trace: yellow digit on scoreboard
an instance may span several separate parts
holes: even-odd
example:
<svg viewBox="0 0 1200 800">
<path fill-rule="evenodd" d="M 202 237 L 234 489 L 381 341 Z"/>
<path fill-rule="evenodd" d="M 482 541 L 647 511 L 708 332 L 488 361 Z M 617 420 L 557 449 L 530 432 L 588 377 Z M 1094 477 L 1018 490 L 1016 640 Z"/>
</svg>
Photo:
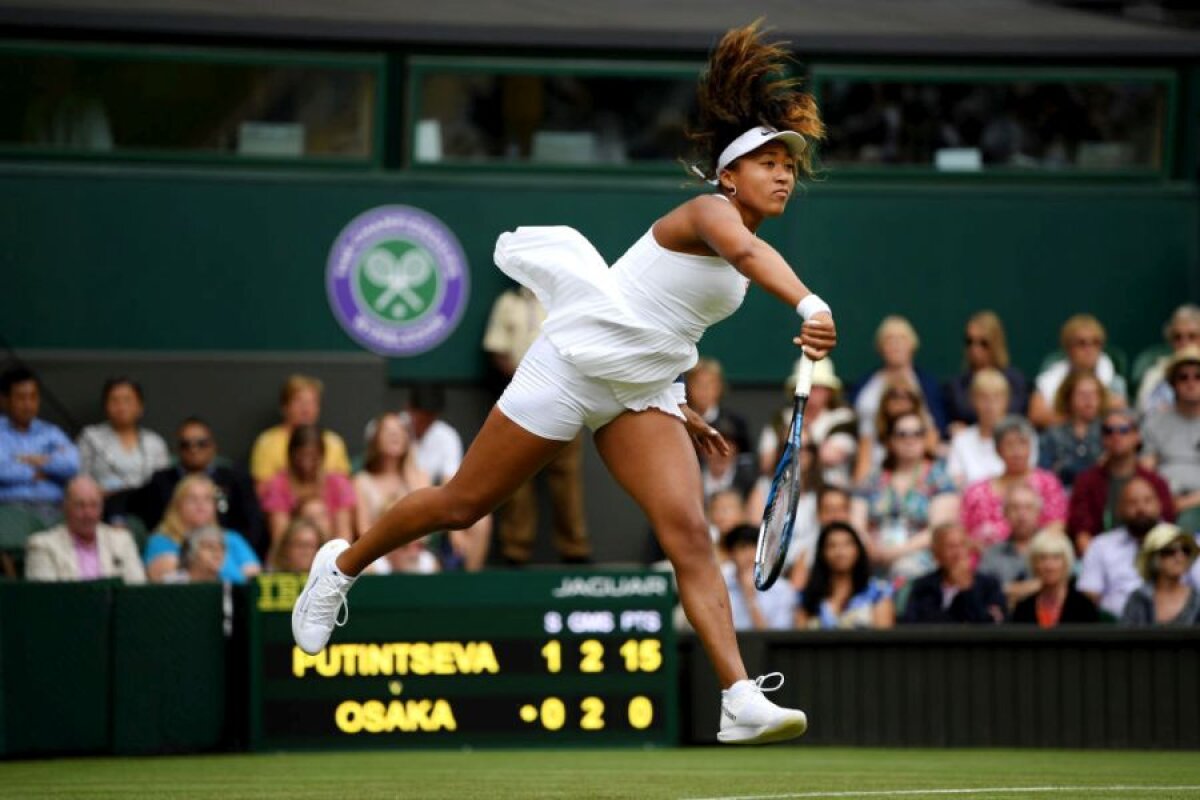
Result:
<svg viewBox="0 0 1200 800">
<path fill-rule="evenodd" d="M 581 672 L 590 673 L 595 673 L 602 672 L 604 667 L 603 662 L 604 647 L 602 643 L 595 639 L 588 639 L 581 643 L 580 650 L 582 657 L 580 668 Z"/>
<path fill-rule="evenodd" d="M 652 724 L 654 715 L 653 705 L 649 698 L 642 696 L 636 696 L 630 700 L 628 707 L 628 719 L 631 727 L 640 730 L 646 729 Z"/>
<path fill-rule="evenodd" d="M 586 697 L 581 702 L 581 709 L 583 712 L 583 716 L 579 726 L 586 730 L 601 730 L 606 726 L 603 719 L 604 703 L 599 697 Z"/>
<path fill-rule="evenodd" d="M 626 671 L 631 672 L 643 671 L 648 672 L 653 672 L 659 669 L 662 664 L 661 642 L 657 639 L 637 640 L 630 639 L 621 646 L 619 653 L 624 657 Z"/>
<path fill-rule="evenodd" d="M 561 729 L 565 721 L 565 707 L 562 701 L 556 697 L 545 698 L 541 705 L 540 712 L 540 718 L 543 725 L 546 729 L 553 731 Z"/>
<path fill-rule="evenodd" d="M 557 640 L 551 640 L 542 648 L 541 653 L 546 662 L 548 672 L 553 673 L 557 673 L 561 671 L 561 643 Z"/>
</svg>

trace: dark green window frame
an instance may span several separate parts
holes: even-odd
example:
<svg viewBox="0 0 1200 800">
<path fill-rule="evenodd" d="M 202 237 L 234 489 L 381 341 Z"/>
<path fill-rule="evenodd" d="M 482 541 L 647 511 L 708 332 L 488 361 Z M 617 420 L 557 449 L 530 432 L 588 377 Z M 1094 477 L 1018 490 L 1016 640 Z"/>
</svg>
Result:
<svg viewBox="0 0 1200 800">
<path fill-rule="evenodd" d="M 347 53 L 146 45 L 77 44 L 68 42 L 0 40 L 0 55 L 62 56 L 115 61 L 135 59 L 177 64 L 205 64 L 260 67 L 268 66 L 339 69 L 374 73 L 374 117 L 372 121 L 370 154 L 365 157 L 302 156 L 297 158 L 155 149 L 122 148 L 116 151 L 71 150 L 62 148 L 0 144 L 0 159 L 98 162 L 102 163 L 131 162 L 217 165 L 250 168 L 272 167 L 334 169 L 361 171 L 381 169 L 384 162 L 387 85 L 387 59 L 384 53 Z"/>
<path fill-rule="evenodd" d="M 1141 82 L 1162 85 L 1165 89 L 1165 105 L 1159 136 L 1161 163 L 1156 167 L 1113 170 L 1084 169 L 1042 170 L 1017 167 L 990 167 L 977 171 L 957 171 L 939 170 L 932 166 L 905 165 L 885 166 L 822 165 L 821 169 L 830 177 L 874 180 L 931 179 L 950 181 L 984 182 L 1004 180 L 1063 182 L 1075 180 L 1092 181 L 1166 181 L 1175 177 L 1177 128 L 1180 100 L 1180 81 L 1176 70 L 1157 68 L 1125 68 L 1032 66 L 1028 67 L 924 65 L 848 64 L 818 62 L 810 65 L 808 86 L 820 102 L 827 82 L 850 79 L 903 82 L 974 83 L 1011 83 L 1041 81 L 1075 83 Z"/>
<path fill-rule="evenodd" d="M 407 94 L 404 123 L 405 140 L 403 144 L 405 170 L 421 174 L 442 174 L 483 173 L 497 175 L 527 174 L 540 175 L 587 174 L 592 175 L 685 176 L 681 163 L 667 161 L 618 164 L 559 164 L 527 161 L 511 162 L 492 161 L 466 162 L 421 162 L 416 159 L 416 127 L 422 103 L 422 79 L 429 74 L 463 74 L 528 75 L 594 77 L 671 78 L 696 81 L 704 66 L 703 62 L 680 61 L 482 57 L 415 55 L 407 59 Z M 680 153 L 686 152 L 686 143 L 680 141 Z"/>
</svg>

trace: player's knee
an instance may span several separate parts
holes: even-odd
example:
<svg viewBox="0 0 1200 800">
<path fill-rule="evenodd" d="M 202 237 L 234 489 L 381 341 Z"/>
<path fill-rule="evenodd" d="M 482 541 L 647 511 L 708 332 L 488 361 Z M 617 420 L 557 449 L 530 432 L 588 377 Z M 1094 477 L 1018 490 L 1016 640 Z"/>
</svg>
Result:
<svg viewBox="0 0 1200 800">
<path fill-rule="evenodd" d="M 446 528 L 453 530 L 462 530 L 470 527 L 491 511 L 481 498 L 466 493 L 451 491 L 448 486 L 443 499 L 444 505 L 443 519 Z"/>
<path fill-rule="evenodd" d="M 664 527 L 660 539 L 663 548 L 676 570 L 685 571 L 710 565 L 713 559 L 712 543 L 707 522 L 701 515 L 697 517 L 677 520 L 673 524 Z"/>
</svg>

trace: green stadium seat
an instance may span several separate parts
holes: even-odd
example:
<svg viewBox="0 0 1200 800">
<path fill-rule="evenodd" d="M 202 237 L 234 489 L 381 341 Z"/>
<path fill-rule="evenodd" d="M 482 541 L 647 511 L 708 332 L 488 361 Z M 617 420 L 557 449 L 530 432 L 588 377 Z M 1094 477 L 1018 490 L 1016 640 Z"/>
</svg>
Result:
<svg viewBox="0 0 1200 800">
<path fill-rule="evenodd" d="M 135 542 L 139 554 L 144 552 L 149 533 L 146 525 L 140 518 L 133 514 L 128 514 L 122 518 L 122 524 L 131 534 Z"/>
<path fill-rule="evenodd" d="M 1136 390 L 1140 390 L 1140 385 L 1147 371 L 1161 358 L 1168 355 L 1172 352 L 1170 347 L 1165 344 L 1157 344 L 1149 347 L 1141 351 L 1134 359 L 1130 374 L 1130 386 Z"/>
<path fill-rule="evenodd" d="M 50 527 L 35 515 L 20 507 L 0 505 L 0 562 L 3 566 L 3 571 L 10 577 L 20 577 L 23 572 L 26 542 L 32 534 Z"/>
<path fill-rule="evenodd" d="M 1178 514 L 1176 524 L 1182 529 L 1193 533 L 1200 532 L 1200 507 L 1194 507 Z"/>
</svg>

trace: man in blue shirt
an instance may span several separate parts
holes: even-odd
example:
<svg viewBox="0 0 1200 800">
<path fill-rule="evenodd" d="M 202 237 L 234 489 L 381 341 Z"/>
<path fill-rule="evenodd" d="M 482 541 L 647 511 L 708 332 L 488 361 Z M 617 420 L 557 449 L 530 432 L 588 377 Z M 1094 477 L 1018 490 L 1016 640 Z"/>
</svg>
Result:
<svg viewBox="0 0 1200 800">
<path fill-rule="evenodd" d="M 61 429 L 37 418 L 40 410 L 40 393 L 38 380 L 31 371 L 23 367 L 16 367 L 5 372 L 0 378 L 0 394 L 4 396 L 6 415 L 0 418 L 0 504 L 23 507 L 49 525 L 59 518 L 66 483 L 79 471 L 78 451 Z"/>
</svg>

